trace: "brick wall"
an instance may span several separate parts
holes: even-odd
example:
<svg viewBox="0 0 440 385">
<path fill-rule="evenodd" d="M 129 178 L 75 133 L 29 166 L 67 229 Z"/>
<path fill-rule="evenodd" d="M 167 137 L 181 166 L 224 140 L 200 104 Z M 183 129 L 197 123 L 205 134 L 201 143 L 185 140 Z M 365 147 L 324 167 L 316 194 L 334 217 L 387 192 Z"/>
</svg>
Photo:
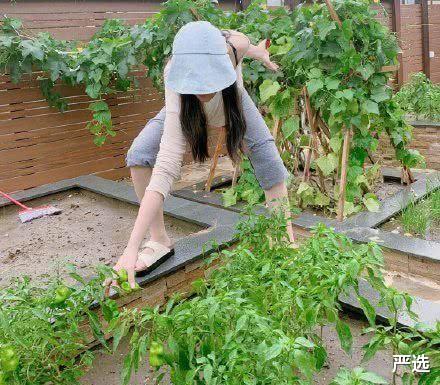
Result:
<svg viewBox="0 0 440 385">
<path fill-rule="evenodd" d="M 425 157 L 426 163 L 426 167 L 432 169 L 440 170 L 440 124 L 428 124 L 419 123 L 414 124 L 413 135 L 413 139 L 409 147 L 417 150 Z M 384 165 L 393 166 L 399 166 L 399 163 L 395 159 L 394 150 L 389 142 L 389 138 L 385 136 L 381 138 L 379 148 L 375 155 L 377 158 L 380 157 Z"/>
</svg>

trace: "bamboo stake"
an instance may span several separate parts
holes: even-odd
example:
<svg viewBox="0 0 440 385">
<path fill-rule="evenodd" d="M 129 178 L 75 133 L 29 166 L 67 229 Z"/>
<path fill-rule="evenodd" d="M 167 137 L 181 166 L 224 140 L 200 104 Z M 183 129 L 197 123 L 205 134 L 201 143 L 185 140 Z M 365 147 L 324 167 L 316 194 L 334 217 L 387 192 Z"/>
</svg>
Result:
<svg viewBox="0 0 440 385">
<path fill-rule="evenodd" d="M 306 150 L 306 159 L 304 169 L 303 177 L 303 181 L 306 182 L 310 179 L 310 168 L 312 151 L 311 147 L 307 149 Z"/>
<path fill-rule="evenodd" d="M 337 217 L 339 221 L 343 221 L 344 214 L 345 198 L 346 187 L 347 177 L 347 167 L 349 151 L 351 131 L 348 127 L 345 131 L 343 146 L 341 166 L 340 188 L 339 193 L 339 199 L 338 204 Z"/>
<path fill-rule="evenodd" d="M 276 143 L 277 137 L 281 127 L 282 121 L 279 117 L 275 118 L 275 122 L 272 135 Z"/>
<path fill-rule="evenodd" d="M 331 16 L 334 21 L 338 23 L 339 27 L 342 27 L 342 23 L 333 6 L 330 0 L 325 0 L 325 2 L 329 10 Z"/>
<path fill-rule="evenodd" d="M 315 125 L 316 123 L 315 114 L 313 114 L 309 96 L 306 87 L 303 88 L 304 100 L 305 98 L 306 114 L 309 122 L 310 130 L 311 128 L 312 137 L 311 141 L 312 147 L 311 151 L 314 151 L 314 158 L 317 159 L 319 155 L 318 143 L 319 139 Z M 319 180 L 319 187 L 321 192 L 325 193 L 325 183 L 324 176 L 319 168 L 317 169 Z M 308 177 L 310 177 L 310 173 L 308 173 Z"/>
<path fill-rule="evenodd" d="M 232 187 L 234 187 L 236 185 L 238 177 L 238 175 L 240 171 L 240 164 L 238 161 L 237 163 L 234 170 L 233 174 L 232 183 Z"/>
<path fill-rule="evenodd" d="M 205 185 L 205 190 L 206 192 L 210 192 L 213 179 L 214 179 L 215 171 L 221 151 L 223 146 L 225 135 L 225 130 L 222 128 L 219 133 L 214 154 L 211 163 L 210 171 Z"/>
</svg>

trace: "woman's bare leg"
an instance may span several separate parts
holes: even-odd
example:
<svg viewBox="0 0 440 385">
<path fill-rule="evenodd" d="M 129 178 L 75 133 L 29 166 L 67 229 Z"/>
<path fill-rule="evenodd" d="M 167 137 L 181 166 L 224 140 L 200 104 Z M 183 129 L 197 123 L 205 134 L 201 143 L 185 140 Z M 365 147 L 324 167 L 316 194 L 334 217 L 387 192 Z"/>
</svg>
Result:
<svg viewBox="0 0 440 385">
<path fill-rule="evenodd" d="M 135 191 L 138 198 L 139 202 L 141 202 L 145 192 L 145 190 L 149 183 L 151 176 L 153 170 L 149 167 L 135 166 L 130 168 L 131 176 L 134 186 Z M 149 229 L 151 240 L 157 242 L 166 246 L 171 246 L 172 242 L 167 233 L 165 228 L 163 210 L 160 211 L 152 223 Z"/>
<path fill-rule="evenodd" d="M 291 221 L 291 217 L 290 208 L 288 200 L 288 194 L 286 184 L 283 182 L 275 185 L 268 190 L 264 190 L 265 194 L 267 205 L 268 203 L 269 208 L 275 208 L 281 207 L 285 205 L 284 209 L 287 221 L 287 227 L 286 229 L 288 234 L 289 240 L 293 243 L 295 240 Z"/>
</svg>

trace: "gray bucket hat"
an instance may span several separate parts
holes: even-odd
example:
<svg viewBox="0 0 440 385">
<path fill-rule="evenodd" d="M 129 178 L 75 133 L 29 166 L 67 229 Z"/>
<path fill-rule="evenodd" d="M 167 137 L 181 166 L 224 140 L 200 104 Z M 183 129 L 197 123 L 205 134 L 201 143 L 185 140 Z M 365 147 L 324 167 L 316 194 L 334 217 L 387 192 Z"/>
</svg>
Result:
<svg viewBox="0 0 440 385">
<path fill-rule="evenodd" d="M 207 21 L 198 21 L 188 23 L 181 28 L 177 33 L 174 39 L 169 71 L 165 86 L 181 94 L 207 94 L 217 92 L 233 84 L 237 80 L 237 75 L 228 54 L 226 41 L 220 30 Z"/>
</svg>

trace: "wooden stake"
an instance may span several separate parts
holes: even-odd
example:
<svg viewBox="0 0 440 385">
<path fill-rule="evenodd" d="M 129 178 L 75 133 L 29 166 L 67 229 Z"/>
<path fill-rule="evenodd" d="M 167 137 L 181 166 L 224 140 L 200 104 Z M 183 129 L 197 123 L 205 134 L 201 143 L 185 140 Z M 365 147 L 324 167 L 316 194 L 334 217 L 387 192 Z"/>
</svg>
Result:
<svg viewBox="0 0 440 385">
<path fill-rule="evenodd" d="M 275 122 L 272 135 L 276 143 L 276 141 L 277 137 L 281 127 L 282 121 L 282 120 L 277 117 L 276 119 L 275 117 Z"/>
<path fill-rule="evenodd" d="M 238 175 L 240 171 L 240 164 L 238 161 L 236 165 L 233 173 L 232 183 L 232 187 L 234 187 L 236 185 L 238 177 Z"/>
<path fill-rule="evenodd" d="M 414 182 L 415 180 L 410 169 L 405 166 L 403 166 L 401 172 L 401 182 L 404 184 L 408 185 Z"/>
<path fill-rule="evenodd" d="M 347 169 L 350 141 L 351 131 L 348 127 L 345 132 L 343 146 L 341 166 L 341 172 L 339 194 L 339 199 L 338 204 L 337 217 L 339 221 L 343 221 L 344 214 L 345 198 L 346 187 L 347 175 Z"/>
<path fill-rule="evenodd" d="M 338 23 L 339 27 L 342 27 L 342 23 L 333 6 L 330 0 L 325 0 L 325 2 L 329 10 L 331 16 L 334 21 Z"/>
<path fill-rule="evenodd" d="M 225 137 L 225 129 L 222 128 L 219 133 L 214 154 L 211 163 L 210 171 L 205 185 L 205 190 L 206 192 L 210 192 L 213 179 L 214 179 L 215 171 L 218 161 L 223 145 Z"/>
</svg>

